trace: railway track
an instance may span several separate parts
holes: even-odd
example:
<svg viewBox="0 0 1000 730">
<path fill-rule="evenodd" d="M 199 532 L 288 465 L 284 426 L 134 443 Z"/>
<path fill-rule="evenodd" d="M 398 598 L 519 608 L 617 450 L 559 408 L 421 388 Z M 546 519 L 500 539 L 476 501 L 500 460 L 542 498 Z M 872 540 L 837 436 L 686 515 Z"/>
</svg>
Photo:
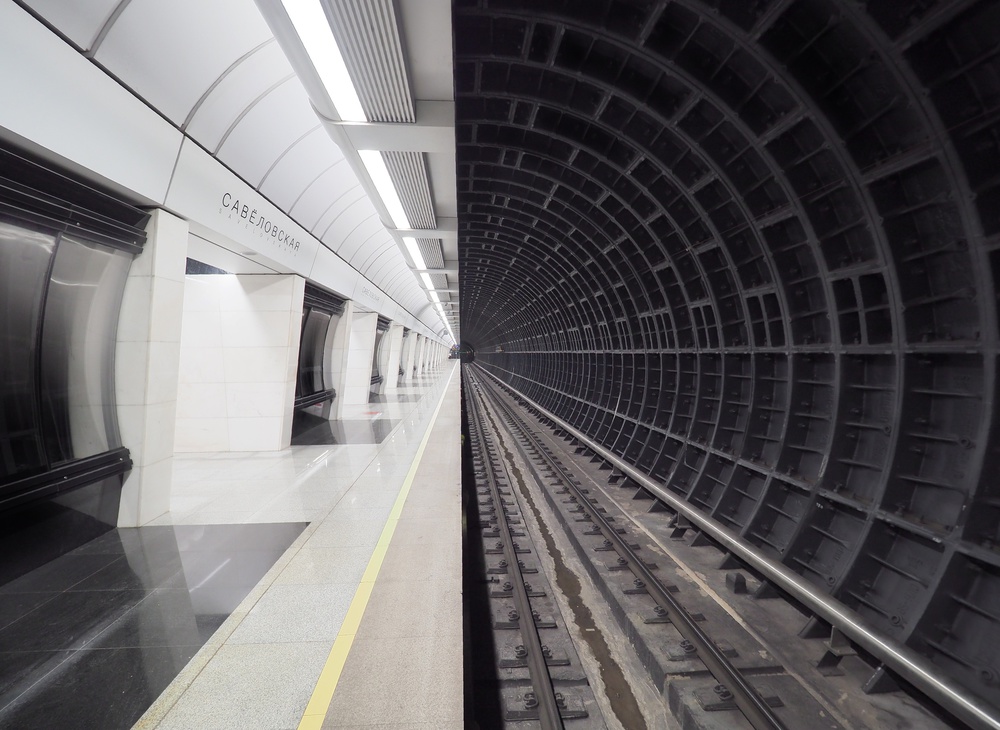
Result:
<svg viewBox="0 0 1000 730">
<path fill-rule="evenodd" d="M 467 395 L 468 428 L 475 475 L 479 523 L 485 561 L 493 626 L 498 692 L 502 716 L 493 720 L 502 727 L 538 727 L 544 730 L 557 730 L 572 721 L 572 727 L 588 730 L 606 727 L 564 622 L 555 603 L 549 581 L 539 570 L 535 544 L 524 528 L 519 500 L 504 460 L 498 456 L 498 448 L 483 412 L 483 404 L 478 394 Z"/>
<path fill-rule="evenodd" d="M 694 650 L 707 669 L 719 684 L 714 688 L 720 699 L 733 702 L 755 730 L 786 730 L 786 726 L 771 705 L 733 663 L 672 592 L 675 587 L 664 584 L 639 554 L 639 552 L 608 518 L 603 509 L 596 506 L 574 477 L 507 404 L 493 396 L 492 404 L 502 414 L 517 440 L 523 456 L 539 465 L 553 475 L 555 483 L 574 497 L 576 503 L 596 526 L 606 544 L 601 547 L 611 547 L 618 558 L 616 563 L 634 574 L 633 586 L 638 589 L 645 589 L 664 615 Z M 483 388 L 483 383 L 475 378 L 474 383 Z"/>
<path fill-rule="evenodd" d="M 671 725 L 683 728 L 821 728 L 868 727 L 856 722 L 841 722 L 845 717 L 785 667 L 764 646 L 703 591 L 679 578 L 680 572 L 667 555 L 646 542 L 627 516 L 597 490 L 587 489 L 577 457 L 559 452 L 558 439 L 543 439 L 512 398 L 470 367 L 465 373 L 470 425 L 481 431 L 485 422 L 499 434 L 509 459 L 516 450 L 515 469 L 548 505 L 591 580 L 618 625 L 609 630 L 625 636 L 672 716 Z M 515 489 L 505 496 L 503 487 L 511 485 L 510 466 L 501 466 L 498 491 L 491 499 L 496 504 L 515 501 Z M 477 470 L 503 462 L 493 434 L 488 458 L 477 462 Z M 519 515 L 514 527 L 520 545 L 526 542 L 523 525 Z M 561 726 L 575 727 L 565 716 Z"/>
</svg>

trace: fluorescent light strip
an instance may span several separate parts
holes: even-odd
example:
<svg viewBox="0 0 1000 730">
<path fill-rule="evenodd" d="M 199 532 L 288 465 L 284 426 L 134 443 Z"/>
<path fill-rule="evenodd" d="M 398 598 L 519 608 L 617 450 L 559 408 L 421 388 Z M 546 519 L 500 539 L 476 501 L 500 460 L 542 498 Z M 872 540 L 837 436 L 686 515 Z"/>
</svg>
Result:
<svg viewBox="0 0 1000 730">
<path fill-rule="evenodd" d="M 411 237 L 403 237 L 402 239 L 407 250 L 414 264 L 416 269 L 423 269 L 427 268 L 419 247 L 415 238 Z"/>
<path fill-rule="evenodd" d="M 332 31 L 327 17 L 319 0 L 281 0 L 286 12 L 341 119 L 345 121 L 363 122 L 368 121 Z"/>
<path fill-rule="evenodd" d="M 420 276 L 425 285 L 428 290 L 434 290 L 433 283 L 428 273 L 425 272 L 420 274 Z"/>
<path fill-rule="evenodd" d="M 381 152 L 377 150 L 358 150 L 358 154 L 366 168 L 371 179 L 396 228 L 410 228 L 410 224 L 382 156 Z"/>
</svg>

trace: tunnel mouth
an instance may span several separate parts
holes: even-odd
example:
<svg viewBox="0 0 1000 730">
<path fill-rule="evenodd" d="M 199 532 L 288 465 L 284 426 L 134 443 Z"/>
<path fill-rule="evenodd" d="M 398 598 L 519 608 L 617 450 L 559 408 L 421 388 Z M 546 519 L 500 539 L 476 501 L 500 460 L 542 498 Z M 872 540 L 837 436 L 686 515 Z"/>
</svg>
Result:
<svg viewBox="0 0 1000 730">
<path fill-rule="evenodd" d="M 1000 81 L 1000 8 L 989 2 L 896 3 L 880 0 L 849 6 L 830 0 L 729 2 L 606 0 L 582 3 L 463 0 L 454 4 L 462 333 L 476 342 L 476 362 L 729 529 L 767 560 L 784 565 L 891 637 L 926 655 L 946 675 L 998 706 L 1000 691 L 979 649 L 1000 647 L 1000 625 L 992 596 L 1000 594 L 1000 496 L 995 406 L 997 329 L 995 274 L 1000 270 Z"/>
</svg>

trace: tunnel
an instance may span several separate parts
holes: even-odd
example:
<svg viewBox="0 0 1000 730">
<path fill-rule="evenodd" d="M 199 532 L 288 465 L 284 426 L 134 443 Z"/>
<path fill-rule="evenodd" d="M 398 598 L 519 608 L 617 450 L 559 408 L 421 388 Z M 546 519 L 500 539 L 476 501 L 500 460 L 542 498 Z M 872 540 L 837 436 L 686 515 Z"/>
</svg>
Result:
<svg viewBox="0 0 1000 730">
<path fill-rule="evenodd" d="M 906 645 L 970 691 L 1000 706 L 996 656 L 1000 643 L 1000 494 L 996 399 L 997 295 L 994 279 L 1000 270 L 1000 4 L 991 1 L 679 0 L 456 0 L 454 16 L 462 339 L 480 368 L 555 415 L 739 537 L 757 556 L 798 573 L 816 592 L 855 611 L 880 633 Z"/>
</svg>

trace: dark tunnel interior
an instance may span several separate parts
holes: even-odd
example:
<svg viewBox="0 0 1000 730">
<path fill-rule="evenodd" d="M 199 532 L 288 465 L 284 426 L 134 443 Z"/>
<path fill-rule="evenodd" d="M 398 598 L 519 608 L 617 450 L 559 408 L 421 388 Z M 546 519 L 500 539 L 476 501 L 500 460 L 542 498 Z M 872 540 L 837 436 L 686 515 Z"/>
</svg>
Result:
<svg viewBox="0 0 1000 730">
<path fill-rule="evenodd" d="M 859 613 L 873 626 L 917 651 L 967 688 L 1000 707 L 1000 419 L 997 407 L 997 278 L 1000 267 L 1000 2 L 986 0 L 456 0 L 455 17 L 459 216 L 463 341 L 474 350 L 476 363 L 635 465 L 751 544 Z"/>
</svg>

